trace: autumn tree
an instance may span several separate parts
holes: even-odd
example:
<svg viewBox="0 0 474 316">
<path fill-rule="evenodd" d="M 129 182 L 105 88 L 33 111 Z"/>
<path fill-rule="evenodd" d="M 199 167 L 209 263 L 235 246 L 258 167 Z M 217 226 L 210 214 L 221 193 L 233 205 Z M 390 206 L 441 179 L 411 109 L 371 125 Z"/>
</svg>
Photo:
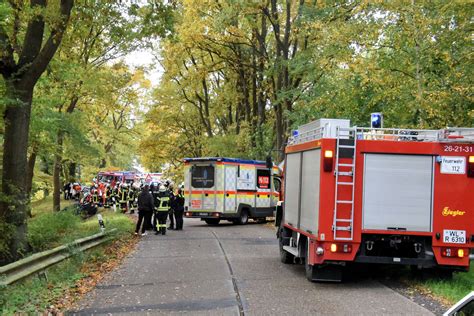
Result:
<svg viewBox="0 0 474 316">
<path fill-rule="evenodd" d="M 0 72 L 5 81 L 6 91 L 6 96 L 10 101 L 3 112 L 5 126 L 3 150 L 2 198 L 0 205 L 0 215 L 2 219 L 9 227 L 11 234 L 7 235 L 9 254 L 4 260 L 10 261 L 18 257 L 26 250 L 26 217 L 28 200 L 26 193 L 27 151 L 32 100 L 34 87 L 56 52 L 64 35 L 74 2 L 73 0 L 61 0 L 58 5 L 48 4 L 46 0 L 31 0 L 29 6 L 19 1 L 9 1 L 10 6 L 8 18 L 0 26 Z"/>
</svg>

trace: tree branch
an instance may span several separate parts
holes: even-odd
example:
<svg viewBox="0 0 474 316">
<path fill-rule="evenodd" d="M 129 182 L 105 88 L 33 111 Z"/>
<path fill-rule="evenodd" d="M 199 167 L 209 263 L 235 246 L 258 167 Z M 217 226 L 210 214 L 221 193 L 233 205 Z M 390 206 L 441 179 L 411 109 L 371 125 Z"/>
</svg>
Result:
<svg viewBox="0 0 474 316">
<path fill-rule="evenodd" d="M 16 66 L 13 55 L 14 51 L 8 36 L 4 30 L 3 26 L 0 26 L 0 72 L 4 78 L 9 78 L 14 71 Z"/>
<path fill-rule="evenodd" d="M 57 50 L 60 44 L 66 29 L 70 16 L 72 8 L 74 4 L 74 0 L 61 0 L 60 10 L 61 18 L 61 22 L 57 27 L 52 30 L 50 35 L 47 41 L 37 56 L 33 61 L 29 70 L 25 75 L 31 79 L 29 80 L 37 80 L 42 74 Z"/>
<path fill-rule="evenodd" d="M 45 24 L 43 16 L 44 12 L 42 12 L 46 7 L 46 0 L 30 0 L 30 7 L 33 11 L 35 15 L 31 19 L 28 24 L 18 65 L 20 69 L 21 68 L 26 65 L 32 62 L 37 56 L 41 49 L 43 38 Z"/>
</svg>

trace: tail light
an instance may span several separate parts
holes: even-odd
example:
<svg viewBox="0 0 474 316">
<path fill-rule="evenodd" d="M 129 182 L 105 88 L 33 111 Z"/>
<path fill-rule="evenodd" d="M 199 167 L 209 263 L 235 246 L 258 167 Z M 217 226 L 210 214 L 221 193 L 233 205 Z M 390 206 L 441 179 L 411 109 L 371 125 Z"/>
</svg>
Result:
<svg viewBox="0 0 474 316">
<path fill-rule="evenodd" d="M 325 150 L 324 153 L 323 166 L 323 170 L 326 172 L 331 172 L 333 168 L 333 164 L 334 152 L 331 150 Z"/>
<path fill-rule="evenodd" d="M 330 251 L 334 253 L 348 253 L 352 252 L 352 245 L 348 244 L 336 244 L 334 243 L 330 245 Z"/>
<path fill-rule="evenodd" d="M 466 253 L 464 249 L 463 249 L 444 248 L 443 248 L 441 253 L 443 257 L 455 257 L 462 258 L 464 257 Z"/>
<path fill-rule="evenodd" d="M 468 177 L 474 177 L 474 156 L 470 156 L 468 157 L 467 168 L 467 173 Z"/>
</svg>

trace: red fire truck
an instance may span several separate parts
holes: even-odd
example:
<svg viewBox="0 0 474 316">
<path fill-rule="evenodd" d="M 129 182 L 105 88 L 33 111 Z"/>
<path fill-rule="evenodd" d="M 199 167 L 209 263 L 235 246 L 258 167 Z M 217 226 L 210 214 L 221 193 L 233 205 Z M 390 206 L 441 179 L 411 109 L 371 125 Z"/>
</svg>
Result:
<svg viewBox="0 0 474 316">
<path fill-rule="evenodd" d="M 277 211 L 277 221 L 281 260 L 285 263 L 304 262 L 307 279 L 311 281 L 341 281 L 343 267 L 352 262 L 409 265 L 418 268 L 442 268 L 449 273 L 455 270 L 468 271 L 474 245 L 474 128 L 452 128 L 440 130 L 417 130 L 350 127 L 350 120 L 321 119 L 300 127 L 290 140 L 285 152 L 284 206 Z"/>
</svg>

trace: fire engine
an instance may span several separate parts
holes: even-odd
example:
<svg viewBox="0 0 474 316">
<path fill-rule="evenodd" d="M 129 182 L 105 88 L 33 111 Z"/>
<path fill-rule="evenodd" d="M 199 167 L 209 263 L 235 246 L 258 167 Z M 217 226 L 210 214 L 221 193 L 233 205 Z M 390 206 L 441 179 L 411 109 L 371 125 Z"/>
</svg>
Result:
<svg viewBox="0 0 474 316">
<path fill-rule="evenodd" d="M 103 183 L 107 183 L 109 182 L 113 187 L 117 184 L 122 182 L 130 184 L 137 180 L 137 176 L 135 172 L 131 171 L 100 171 L 97 176 L 98 181 Z"/>
<path fill-rule="evenodd" d="M 275 207 L 279 199 L 280 181 L 278 175 L 278 166 L 273 166 L 271 162 L 231 158 L 184 158 L 185 216 L 191 218 L 200 218 L 210 225 L 216 225 L 222 220 L 228 220 L 237 224 L 247 224 L 249 218 L 263 220 L 267 217 L 274 216 Z"/>
<path fill-rule="evenodd" d="M 277 209 L 277 223 L 281 262 L 286 263 L 304 263 L 307 279 L 311 281 L 341 281 L 344 266 L 352 262 L 409 265 L 416 269 L 433 268 L 446 271 L 450 274 L 455 270 L 468 271 L 474 242 L 474 128 L 450 128 L 439 130 L 415 130 L 383 128 L 381 115 L 377 112 L 370 127 L 350 127 L 350 120 L 334 119 L 320 119 L 300 127 L 290 138 L 285 151 L 284 190 L 283 208 Z"/>
</svg>

